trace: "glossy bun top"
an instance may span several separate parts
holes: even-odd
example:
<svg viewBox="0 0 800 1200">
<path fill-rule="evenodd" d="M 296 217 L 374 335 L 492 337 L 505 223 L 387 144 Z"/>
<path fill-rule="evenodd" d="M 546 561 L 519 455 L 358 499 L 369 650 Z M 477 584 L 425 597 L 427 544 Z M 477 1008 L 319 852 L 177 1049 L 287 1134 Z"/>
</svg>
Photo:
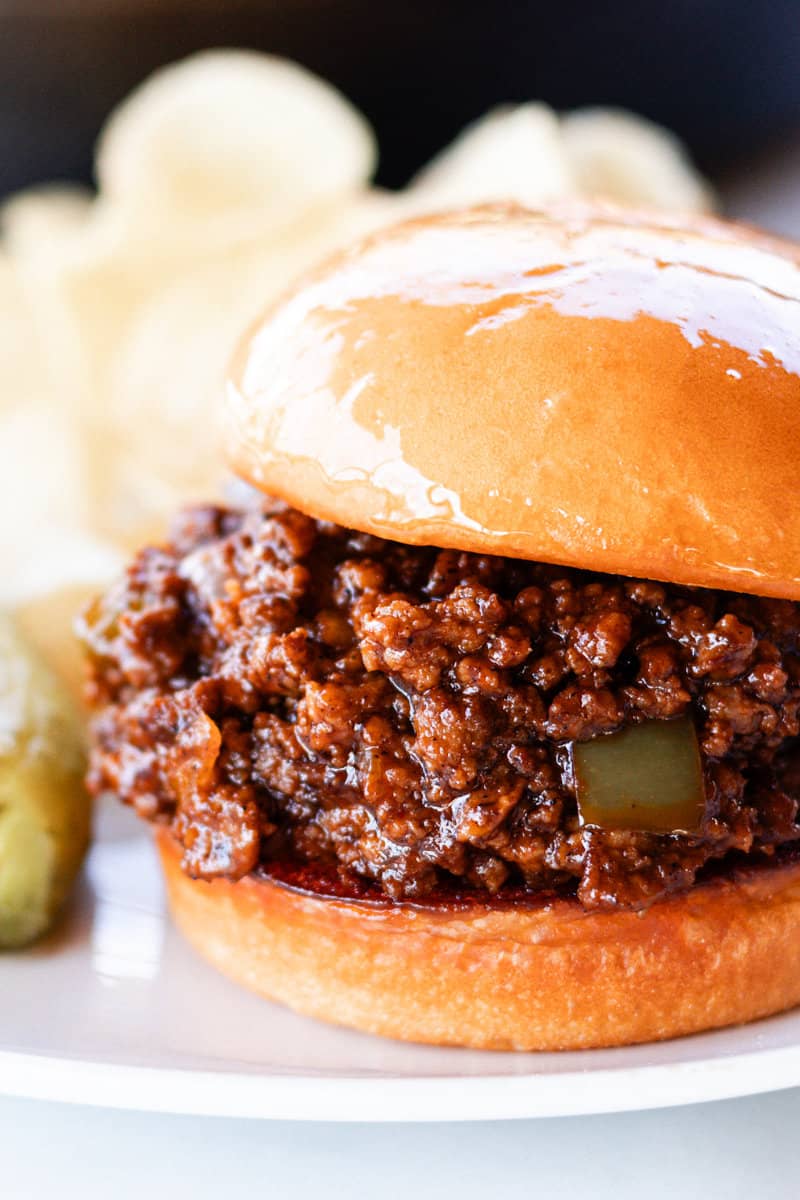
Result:
<svg viewBox="0 0 800 1200">
<path fill-rule="evenodd" d="M 228 438 L 232 464 L 250 482 L 316 516 L 406 543 L 426 543 L 692 584 L 800 599 L 800 261 L 796 247 L 723 222 L 693 218 L 682 224 L 665 217 L 594 206 L 538 212 L 494 206 L 410 222 L 377 235 L 324 266 L 273 309 L 249 335 L 235 361 L 228 389 Z"/>
</svg>

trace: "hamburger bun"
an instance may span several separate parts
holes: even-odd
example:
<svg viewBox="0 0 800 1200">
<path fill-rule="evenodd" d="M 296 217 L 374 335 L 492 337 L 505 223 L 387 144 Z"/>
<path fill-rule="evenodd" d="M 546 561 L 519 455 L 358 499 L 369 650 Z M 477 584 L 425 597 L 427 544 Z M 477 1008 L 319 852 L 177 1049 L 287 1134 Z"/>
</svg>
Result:
<svg viewBox="0 0 800 1200">
<path fill-rule="evenodd" d="M 465 549 L 688 584 L 800 599 L 800 508 L 794 503 L 800 435 L 800 269 L 796 248 L 745 229 L 702 217 L 678 224 L 665 217 L 585 206 L 548 214 L 503 205 L 414 221 L 374 237 L 321 268 L 255 326 L 236 357 L 228 389 L 227 447 L 235 470 L 263 490 L 282 497 L 312 515 L 402 542 Z"/>
<path fill-rule="evenodd" d="M 534 906 L 477 900 L 464 909 L 393 902 L 378 903 L 318 896 L 254 874 L 239 881 L 192 881 L 180 866 L 181 848 L 163 829 L 157 836 L 172 914 L 188 941 L 223 974 L 265 997 L 307 1015 L 357 1029 L 404 1040 L 498 1050 L 576 1049 L 654 1041 L 751 1020 L 800 1003 L 800 862 L 749 869 L 696 885 L 687 895 L 669 897 L 643 912 L 584 913 L 577 901 L 564 899 Z"/>
</svg>

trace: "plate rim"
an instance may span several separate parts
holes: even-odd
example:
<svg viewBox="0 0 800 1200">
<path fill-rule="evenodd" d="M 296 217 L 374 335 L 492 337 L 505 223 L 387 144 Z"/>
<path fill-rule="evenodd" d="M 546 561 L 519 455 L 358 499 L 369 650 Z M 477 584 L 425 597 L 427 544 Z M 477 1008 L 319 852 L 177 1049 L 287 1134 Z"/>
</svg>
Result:
<svg viewBox="0 0 800 1200">
<path fill-rule="evenodd" d="M 124 1110 L 218 1117 L 349 1123 L 477 1121 L 596 1115 L 710 1102 L 783 1090 L 800 1084 L 800 1044 L 678 1062 L 513 1075 L 369 1076 L 248 1072 L 124 1064 L 0 1049 L 0 1093 L 27 1099 L 62 1102 Z"/>
</svg>

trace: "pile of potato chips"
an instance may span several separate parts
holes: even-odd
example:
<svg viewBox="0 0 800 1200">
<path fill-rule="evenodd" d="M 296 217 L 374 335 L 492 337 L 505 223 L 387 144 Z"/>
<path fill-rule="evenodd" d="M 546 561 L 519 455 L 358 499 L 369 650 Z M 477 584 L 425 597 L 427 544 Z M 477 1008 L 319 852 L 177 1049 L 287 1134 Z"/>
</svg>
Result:
<svg viewBox="0 0 800 1200">
<path fill-rule="evenodd" d="M 202 54 L 160 71 L 137 89 L 109 119 L 96 147 L 97 193 L 55 184 L 10 198 L 0 212 L 0 502 L 6 515 L 0 525 L 0 603 L 19 606 L 42 641 L 66 624 L 66 615 L 53 619 L 54 592 L 66 614 L 80 590 L 96 587 L 117 569 L 127 547 L 158 532 L 170 510 L 183 499 L 217 494 L 223 477 L 215 415 L 226 364 L 240 332 L 297 275 L 340 244 L 407 215 L 486 200 L 512 198 L 530 205 L 565 197 L 599 194 L 618 201 L 687 210 L 707 209 L 710 194 L 669 134 L 627 114 L 596 109 L 560 117 L 540 103 L 497 110 L 470 127 L 401 193 L 382 192 L 371 185 L 378 151 L 366 120 L 331 86 L 288 61 L 249 52 L 217 51 Z"/>
</svg>

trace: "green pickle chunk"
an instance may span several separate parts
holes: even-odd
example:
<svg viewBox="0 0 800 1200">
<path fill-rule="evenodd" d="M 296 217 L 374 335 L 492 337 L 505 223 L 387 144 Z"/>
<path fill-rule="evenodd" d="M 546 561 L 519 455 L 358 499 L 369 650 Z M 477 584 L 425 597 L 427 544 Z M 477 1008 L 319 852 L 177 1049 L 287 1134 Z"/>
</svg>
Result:
<svg viewBox="0 0 800 1200">
<path fill-rule="evenodd" d="M 572 760 L 581 824 L 609 828 L 663 833 L 699 831 L 703 819 L 705 803 L 704 783 L 697 735 L 690 717 L 669 721 L 650 721 L 628 727 L 617 733 L 572 745 Z"/>
<path fill-rule="evenodd" d="M 44 663 L 24 643 L 9 618 L 0 613 L 0 949 L 22 946 L 46 931 L 67 894 L 83 859 L 90 832 L 90 805 L 83 781 L 85 765 L 82 729 L 72 700 Z"/>
</svg>

